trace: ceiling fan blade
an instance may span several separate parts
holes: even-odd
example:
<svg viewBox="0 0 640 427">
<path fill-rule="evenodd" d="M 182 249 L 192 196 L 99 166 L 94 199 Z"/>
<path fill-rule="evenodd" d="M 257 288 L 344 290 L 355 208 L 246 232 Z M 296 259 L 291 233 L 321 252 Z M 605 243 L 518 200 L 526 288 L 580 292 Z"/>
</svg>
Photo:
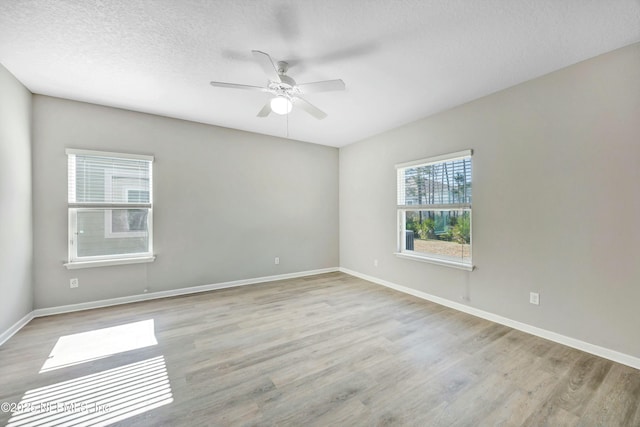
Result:
<svg viewBox="0 0 640 427">
<path fill-rule="evenodd" d="M 299 107 L 317 119 L 321 120 L 327 117 L 327 114 L 305 100 L 299 97 L 292 97 L 292 101 L 295 106 Z"/>
<path fill-rule="evenodd" d="M 299 84 L 298 83 L 297 87 L 303 95 L 304 94 L 321 92 L 345 90 L 345 84 L 340 78 L 335 80 L 331 80 Z"/>
<path fill-rule="evenodd" d="M 271 58 L 267 53 L 260 51 L 256 50 L 252 50 L 253 56 L 263 69 L 267 75 L 269 79 L 278 82 L 282 81 L 281 80 L 276 67 L 273 62 Z"/>
<path fill-rule="evenodd" d="M 255 86 L 239 84 L 211 81 L 210 84 L 215 87 L 219 87 L 237 89 L 249 90 L 256 91 L 265 92 L 269 92 L 269 89 L 264 87 Z"/>
<path fill-rule="evenodd" d="M 258 111 L 257 117 L 267 117 L 272 111 L 270 104 L 270 99 L 259 112 Z"/>
</svg>

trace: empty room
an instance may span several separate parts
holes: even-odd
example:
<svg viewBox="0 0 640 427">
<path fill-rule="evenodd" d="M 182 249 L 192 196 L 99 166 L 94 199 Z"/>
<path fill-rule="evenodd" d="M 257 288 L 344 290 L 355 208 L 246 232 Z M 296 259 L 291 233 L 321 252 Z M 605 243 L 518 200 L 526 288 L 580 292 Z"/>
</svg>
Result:
<svg viewBox="0 0 640 427">
<path fill-rule="evenodd" d="M 342 0 L 4 0 L 0 2 L 0 426 L 640 426 L 640 253 L 640 130 L 640 1 L 636 0 Z"/>
</svg>

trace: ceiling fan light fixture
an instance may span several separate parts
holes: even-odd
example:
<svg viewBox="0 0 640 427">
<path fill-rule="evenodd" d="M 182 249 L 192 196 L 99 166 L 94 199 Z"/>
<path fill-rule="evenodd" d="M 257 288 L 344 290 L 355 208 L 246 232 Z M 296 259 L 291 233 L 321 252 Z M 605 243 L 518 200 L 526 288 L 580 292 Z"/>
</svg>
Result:
<svg viewBox="0 0 640 427">
<path fill-rule="evenodd" d="M 292 109 L 293 105 L 291 101 L 287 97 L 283 96 L 277 96 L 272 98 L 270 102 L 271 110 L 275 113 L 281 115 L 285 115 L 290 113 Z"/>
</svg>

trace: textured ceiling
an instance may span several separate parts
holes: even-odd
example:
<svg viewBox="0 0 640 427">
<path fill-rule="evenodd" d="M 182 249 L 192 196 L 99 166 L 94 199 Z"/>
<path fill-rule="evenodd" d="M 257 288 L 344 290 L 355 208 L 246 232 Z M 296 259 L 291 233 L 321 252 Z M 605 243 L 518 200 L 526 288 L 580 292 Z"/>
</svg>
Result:
<svg viewBox="0 0 640 427">
<path fill-rule="evenodd" d="M 0 62 L 32 92 L 250 131 L 295 139 L 334 146 L 345 145 L 614 49 L 640 41 L 640 0 L 320 0 L 292 1 L 216 0 L 1 0 L 0 5 Z M 255 117 L 268 96 L 263 93 L 210 87 L 210 80 L 265 86 L 267 78 L 251 55 L 252 48 L 270 53 L 274 60 L 287 60 L 292 64 L 288 73 L 300 83 L 340 78 L 346 83 L 347 91 L 311 94 L 305 98 L 329 114 L 325 120 L 317 120 L 297 109 L 289 116 Z"/>
</svg>

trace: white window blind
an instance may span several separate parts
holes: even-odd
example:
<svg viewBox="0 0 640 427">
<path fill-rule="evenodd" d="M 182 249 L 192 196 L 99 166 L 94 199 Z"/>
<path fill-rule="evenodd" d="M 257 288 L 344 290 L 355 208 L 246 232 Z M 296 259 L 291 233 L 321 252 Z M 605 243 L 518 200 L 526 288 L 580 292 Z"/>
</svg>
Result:
<svg viewBox="0 0 640 427">
<path fill-rule="evenodd" d="M 436 210 L 443 209 L 460 209 L 471 208 L 472 189 L 471 182 L 471 151 L 469 150 L 445 156 L 440 156 L 434 159 L 428 159 L 397 165 L 398 181 L 398 207 L 409 206 L 413 208 L 427 208 Z"/>
<path fill-rule="evenodd" d="M 149 156 L 68 149 L 68 159 L 69 252 L 69 263 L 79 262 L 147 257 L 152 256 L 152 165 L 153 157 Z"/>
<path fill-rule="evenodd" d="M 151 207 L 151 170 L 152 158 L 148 159 L 122 157 L 110 157 L 98 154 L 85 154 L 88 152 L 81 152 L 77 155 L 73 150 L 68 150 L 69 191 L 68 200 L 71 205 L 80 206 L 139 205 Z M 130 187 L 135 189 L 127 192 Z M 108 154 L 113 156 L 118 154 Z"/>
</svg>

